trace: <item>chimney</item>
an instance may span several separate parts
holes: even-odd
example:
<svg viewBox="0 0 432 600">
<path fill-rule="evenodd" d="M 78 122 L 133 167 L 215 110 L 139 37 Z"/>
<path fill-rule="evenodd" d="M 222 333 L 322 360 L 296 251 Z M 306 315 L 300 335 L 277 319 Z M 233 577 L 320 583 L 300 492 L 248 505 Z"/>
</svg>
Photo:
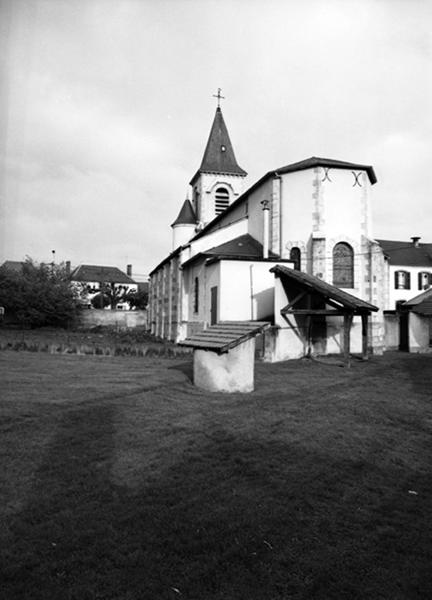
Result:
<svg viewBox="0 0 432 600">
<path fill-rule="evenodd" d="M 264 200 L 260 202 L 263 207 L 263 258 L 266 259 L 268 258 L 269 248 L 269 211 L 270 209 L 268 200 Z"/>
<path fill-rule="evenodd" d="M 131 277 L 132 277 L 132 264 L 128 264 L 127 267 L 126 271 L 128 276 Z"/>
<path fill-rule="evenodd" d="M 417 248 L 419 247 L 419 241 L 421 238 L 422 237 L 415 236 L 413 237 L 411 237 L 412 244 Z"/>
<path fill-rule="evenodd" d="M 71 270 L 71 261 L 66 261 L 65 265 L 66 275 L 68 277 L 70 276 Z"/>
</svg>

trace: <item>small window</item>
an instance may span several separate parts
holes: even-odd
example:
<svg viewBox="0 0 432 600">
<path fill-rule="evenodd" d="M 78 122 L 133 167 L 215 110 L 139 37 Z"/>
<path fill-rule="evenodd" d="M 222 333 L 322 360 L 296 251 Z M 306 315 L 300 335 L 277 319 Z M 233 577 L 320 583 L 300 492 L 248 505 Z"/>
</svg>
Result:
<svg viewBox="0 0 432 600">
<path fill-rule="evenodd" d="M 395 271 L 395 289 L 411 289 L 410 282 L 410 273 L 406 271 Z"/>
<path fill-rule="evenodd" d="M 227 189 L 221 187 L 216 189 L 215 196 L 215 211 L 216 215 L 221 214 L 229 205 L 229 193 Z"/>
<path fill-rule="evenodd" d="M 343 288 L 354 288 L 354 253 L 352 247 L 348 244 L 344 242 L 340 242 L 333 247 L 333 285 Z"/>
<path fill-rule="evenodd" d="M 290 260 L 293 261 L 295 270 L 301 270 L 301 253 L 300 248 L 296 247 L 292 247 L 290 251 Z"/>
<path fill-rule="evenodd" d="M 198 277 L 195 277 L 194 282 L 194 312 L 198 314 L 199 308 L 199 281 Z"/>
<path fill-rule="evenodd" d="M 424 290 L 429 288 L 431 281 L 431 274 L 428 272 L 419 272 L 418 275 L 418 289 L 420 290 Z"/>
</svg>

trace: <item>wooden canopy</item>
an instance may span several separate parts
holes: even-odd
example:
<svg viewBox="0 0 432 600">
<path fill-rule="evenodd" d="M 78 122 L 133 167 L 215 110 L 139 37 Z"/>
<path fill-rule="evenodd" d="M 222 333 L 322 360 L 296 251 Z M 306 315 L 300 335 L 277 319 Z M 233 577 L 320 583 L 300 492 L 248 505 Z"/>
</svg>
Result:
<svg viewBox="0 0 432 600">
<path fill-rule="evenodd" d="M 270 323 L 266 322 L 250 321 L 223 321 L 219 323 L 211 326 L 204 330 L 193 335 L 178 343 L 180 345 L 217 352 L 219 354 L 228 352 L 232 348 L 257 335 L 266 329 L 270 327 Z"/>
<path fill-rule="evenodd" d="M 371 313 L 379 310 L 377 307 L 309 274 L 280 265 L 277 265 L 270 270 L 281 279 L 288 297 L 290 290 L 295 290 L 294 298 L 290 299 L 287 305 L 281 309 L 281 315 L 287 320 L 289 315 L 295 315 L 307 317 L 310 325 L 312 317 L 317 316 L 325 317 L 332 316 L 344 316 L 344 341 L 343 348 L 345 360 L 349 363 L 350 339 L 350 332 L 353 318 L 356 314 L 361 316 L 362 324 L 362 357 L 367 360 L 368 336 L 368 318 Z"/>
</svg>

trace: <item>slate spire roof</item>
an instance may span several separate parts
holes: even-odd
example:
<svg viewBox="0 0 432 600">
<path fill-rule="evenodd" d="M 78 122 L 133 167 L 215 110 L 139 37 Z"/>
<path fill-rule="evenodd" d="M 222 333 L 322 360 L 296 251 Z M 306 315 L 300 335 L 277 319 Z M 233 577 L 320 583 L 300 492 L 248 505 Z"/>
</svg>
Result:
<svg viewBox="0 0 432 600">
<path fill-rule="evenodd" d="M 222 113 L 221 109 L 218 105 L 216 112 L 201 164 L 201 165 L 191 182 L 191 186 L 200 173 L 214 173 L 235 174 L 244 177 L 248 174 L 238 165 L 224 119 Z"/>
<path fill-rule="evenodd" d="M 175 221 L 171 224 L 171 228 L 177 225 L 194 224 L 194 226 L 197 222 L 196 216 L 192 205 L 188 197 L 184 202 L 180 211 Z"/>
</svg>

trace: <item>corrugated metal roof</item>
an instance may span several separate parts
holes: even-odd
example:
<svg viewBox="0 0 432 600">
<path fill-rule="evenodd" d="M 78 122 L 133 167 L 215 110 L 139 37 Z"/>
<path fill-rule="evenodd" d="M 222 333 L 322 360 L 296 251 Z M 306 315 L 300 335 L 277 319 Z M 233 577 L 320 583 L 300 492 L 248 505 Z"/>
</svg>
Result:
<svg viewBox="0 0 432 600">
<path fill-rule="evenodd" d="M 73 281 L 86 282 L 99 282 L 101 281 L 113 283 L 127 283 L 131 284 L 136 283 L 133 279 L 120 270 L 119 268 L 110 266 L 88 265 L 80 265 L 72 271 L 70 278 Z"/>
<path fill-rule="evenodd" d="M 245 341 L 257 335 L 266 329 L 270 327 L 270 323 L 266 322 L 252 321 L 223 321 L 191 336 L 178 344 L 198 349 L 210 350 L 219 353 L 223 353 L 239 345 Z"/>
<path fill-rule="evenodd" d="M 190 182 L 191 186 L 200 173 L 216 173 L 235 174 L 243 176 L 248 174 L 238 165 L 220 107 L 217 107 L 214 119 L 208 140 L 200 167 Z"/>
<path fill-rule="evenodd" d="M 416 246 L 412 241 L 404 241 L 386 240 L 378 239 L 377 241 L 380 245 L 384 253 L 388 258 L 389 264 L 396 266 L 403 266 L 432 267 L 432 243 L 420 243 Z"/>
<path fill-rule="evenodd" d="M 377 307 L 346 292 L 337 287 L 327 283 L 316 277 L 303 272 L 285 267 L 281 265 L 277 265 L 269 270 L 282 278 L 283 277 L 296 282 L 306 289 L 316 292 L 326 298 L 336 301 L 344 307 L 357 312 L 376 311 L 380 310 Z"/>
</svg>

